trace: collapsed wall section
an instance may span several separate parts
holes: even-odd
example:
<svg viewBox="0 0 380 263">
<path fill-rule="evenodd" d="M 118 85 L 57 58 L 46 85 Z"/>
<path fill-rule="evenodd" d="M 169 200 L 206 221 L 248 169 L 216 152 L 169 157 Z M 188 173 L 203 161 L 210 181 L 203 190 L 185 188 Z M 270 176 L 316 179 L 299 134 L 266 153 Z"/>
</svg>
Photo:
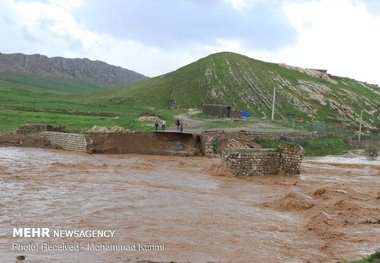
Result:
<svg viewBox="0 0 380 263">
<path fill-rule="evenodd" d="M 35 135 L 36 138 L 41 138 L 49 142 L 49 147 L 52 147 L 67 150 L 79 151 L 93 153 L 107 153 L 111 154 L 124 153 L 153 154 L 162 155 L 179 155 L 186 156 L 201 155 L 200 136 L 186 133 L 168 132 L 156 132 L 126 133 L 92 133 L 82 134 L 55 132 L 42 132 L 38 135 Z"/>
<path fill-rule="evenodd" d="M 300 168 L 303 157 L 303 152 L 304 152 L 303 148 L 299 145 L 295 144 L 289 144 L 285 143 L 280 145 L 277 149 L 280 155 L 281 162 L 280 165 L 280 171 L 281 171 L 286 174 L 299 174 L 300 172 Z"/>
<path fill-rule="evenodd" d="M 280 169 L 280 153 L 275 149 L 259 149 L 233 149 L 224 151 L 222 155 L 223 160 L 232 170 L 236 175 L 248 176 L 265 175 L 269 175 L 278 174 Z"/>
<path fill-rule="evenodd" d="M 146 154 L 169 155 L 179 155 L 186 156 L 201 155 L 200 136 L 186 133 L 170 132 L 138 132 L 136 133 L 102 134 L 86 134 L 87 142 L 88 143 L 87 148 L 89 152 L 98 153 L 129 153 Z"/>
<path fill-rule="evenodd" d="M 87 143 L 86 138 L 84 134 L 67 133 L 57 132 L 42 132 L 41 135 L 44 138 L 50 141 L 52 147 L 60 148 L 60 149 L 76 151 L 81 151 L 86 152 L 87 150 Z"/>
<path fill-rule="evenodd" d="M 300 173 L 300 167 L 303 156 L 303 149 L 301 146 L 293 144 L 282 144 L 276 149 L 262 149 L 258 148 L 254 149 L 228 149 L 223 151 L 222 156 L 223 162 L 232 169 L 232 170 L 236 175 L 247 176 L 259 176 L 283 174 L 295 175 Z"/>
</svg>

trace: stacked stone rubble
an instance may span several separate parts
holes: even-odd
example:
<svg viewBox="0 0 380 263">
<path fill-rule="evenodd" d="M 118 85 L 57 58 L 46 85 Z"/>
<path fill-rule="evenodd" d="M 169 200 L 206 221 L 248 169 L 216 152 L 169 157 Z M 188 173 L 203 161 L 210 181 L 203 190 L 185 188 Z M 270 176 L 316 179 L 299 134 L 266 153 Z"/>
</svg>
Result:
<svg viewBox="0 0 380 263">
<path fill-rule="evenodd" d="M 299 174 L 300 172 L 300 167 L 302 160 L 304 151 L 302 147 L 300 145 L 294 144 L 281 144 L 277 149 L 280 154 L 281 163 L 280 164 L 280 171 L 284 172 L 286 174 Z"/>
<path fill-rule="evenodd" d="M 48 139 L 51 143 L 52 146 L 55 147 L 66 150 L 81 151 L 86 152 L 87 150 L 87 144 L 86 139 L 84 134 L 65 133 L 55 132 L 42 132 L 41 135 L 44 138 Z"/>
<path fill-rule="evenodd" d="M 280 155 L 278 151 L 271 149 L 233 149 L 229 150 L 225 150 L 222 155 L 223 160 L 232 170 L 236 175 L 249 176 L 278 174 L 280 167 Z"/>
<path fill-rule="evenodd" d="M 227 149 L 223 151 L 222 156 L 224 163 L 228 165 L 236 175 L 248 176 L 267 175 L 288 174 L 292 175 L 300 173 L 299 169 L 302 161 L 303 153 L 303 149 L 300 145 L 286 144 L 282 144 L 276 149 Z"/>
</svg>

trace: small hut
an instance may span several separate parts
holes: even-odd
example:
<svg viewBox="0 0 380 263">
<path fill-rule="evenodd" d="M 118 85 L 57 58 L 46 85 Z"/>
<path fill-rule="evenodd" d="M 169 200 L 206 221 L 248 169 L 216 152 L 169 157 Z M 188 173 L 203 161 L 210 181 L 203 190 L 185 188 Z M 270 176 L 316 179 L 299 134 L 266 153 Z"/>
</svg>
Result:
<svg viewBox="0 0 380 263">
<path fill-rule="evenodd" d="M 241 115 L 240 111 L 234 109 L 230 106 L 226 105 L 214 104 L 204 104 L 203 107 L 203 112 L 207 117 L 212 118 L 239 118 L 242 116 Z"/>
</svg>

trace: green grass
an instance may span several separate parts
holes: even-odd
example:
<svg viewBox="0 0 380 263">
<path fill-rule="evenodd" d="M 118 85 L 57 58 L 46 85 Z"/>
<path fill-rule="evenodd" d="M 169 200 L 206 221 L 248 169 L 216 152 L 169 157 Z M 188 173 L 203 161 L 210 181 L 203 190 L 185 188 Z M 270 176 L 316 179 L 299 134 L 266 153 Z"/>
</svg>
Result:
<svg viewBox="0 0 380 263">
<path fill-rule="evenodd" d="M 344 263 L 376 263 L 380 262 L 380 250 L 363 259 L 359 260 L 352 261 L 346 262 Z"/>
<path fill-rule="evenodd" d="M 140 114 L 145 113 L 154 113 L 160 115 L 170 123 L 174 122 L 173 115 L 178 113 L 178 111 L 173 111 L 136 106 L 132 108 L 125 105 L 111 104 L 100 104 L 96 103 L 92 104 L 87 104 L 82 100 L 77 100 L 78 95 L 101 89 L 100 87 L 85 83 L 63 80 L 55 80 L 13 75 L 7 76 L 0 76 L 0 130 L 14 130 L 19 126 L 26 123 L 31 123 L 48 124 L 56 126 L 65 125 L 69 130 L 76 131 L 89 128 L 95 125 L 106 126 L 119 126 L 133 130 L 140 131 L 146 131 L 154 129 L 150 122 L 142 122 L 137 120 Z"/>
<path fill-rule="evenodd" d="M 32 90 L 38 90 L 42 92 L 49 90 L 53 92 L 64 94 L 82 94 L 86 92 L 97 91 L 105 89 L 96 85 L 73 80 L 62 80 L 47 78 L 41 78 L 23 75 L 9 74 L 7 75 L 0 75 L 0 86 L 6 86 L 11 87 L 15 89 L 20 89 L 25 90 L 25 88 Z"/>
<path fill-rule="evenodd" d="M 330 136 L 326 136 L 319 138 L 306 138 L 303 144 L 304 152 L 305 156 L 317 156 L 336 155 L 340 155 L 345 153 L 353 148 L 342 138 Z M 261 139 L 254 142 L 259 144 L 264 148 L 276 148 L 282 143 L 286 143 L 286 141 L 277 139 L 278 140 L 268 139 Z"/>
<path fill-rule="evenodd" d="M 0 110 L 0 130 L 14 130 L 19 126 L 23 124 L 28 123 L 49 124 L 55 126 L 64 125 L 73 131 L 77 131 L 83 128 L 89 128 L 94 125 L 107 126 L 116 126 L 129 127 L 134 125 L 133 120 L 133 116 L 109 117 L 95 116 L 81 115 L 63 114 L 59 113 L 37 112 L 24 111 L 14 110 Z"/>
<path fill-rule="evenodd" d="M 276 148 L 282 143 L 284 143 L 284 141 L 282 140 L 263 139 L 259 139 L 259 140 L 254 141 L 259 144 L 264 148 Z"/>
<path fill-rule="evenodd" d="M 345 139 L 338 137 L 328 136 L 324 136 L 326 137 L 316 138 L 306 138 L 303 146 L 305 151 L 305 156 L 317 156 L 334 155 L 338 155 L 343 154 L 350 150 L 352 148 Z"/>
<path fill-rule="evenodd" d="M 104 126 L 119 126 L 136 131 L 146 131 L 153 130 L 153 124 L 149 122 L 143 122 L 138 120 L 139 115 L 148 111 L 143 109 L 137 110 L 129 110 L 125 108 L 119 109 L 124 111 L 127 113 L 121 112 L 115 112 L 113 116 L 96 116 L 99 115 L 104 114 L 104 112 L 96 111 L 96 106 L 91 109 L 94 110 L 92 114 L 81 114 L 76 112 L 70 113 L 35 112 L 33 111 L 7 110 L 0 110 L 0 130 L 11 131 L 9 130 L 14 130 L 19 126 L 26 123 L 49 124 L 55 126 L 65 125 L 70 131 L 79 131 L 82 129 L 90 128 L 95 125 Z M 174 112 L 160 110 L 154 112 L 166 120 L 169 124 L 175 121 L 173 116 Z"/>
</svg>

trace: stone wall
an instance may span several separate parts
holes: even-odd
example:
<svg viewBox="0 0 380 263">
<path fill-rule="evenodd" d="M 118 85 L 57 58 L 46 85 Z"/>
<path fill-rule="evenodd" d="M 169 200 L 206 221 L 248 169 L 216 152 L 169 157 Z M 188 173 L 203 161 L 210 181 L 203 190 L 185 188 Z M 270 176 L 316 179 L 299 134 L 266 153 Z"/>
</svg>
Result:
<svg viewBox="0 0 380 263">
<path fill-rule="evenodd" d="M 235 174 L 241 176 L 259 176 L 283 174 L 288 174 L 292 175 L 300 173 L 299 169 L 302 161 L 303 153 L 303 149 L 300 145 L 286 144 L 282 144 L 276 149 L 228 149 L 222 152 L 222 159 L 225 164 L 230 167 Z"/>
<path fill-rule="evenodd" d="M 280 163 L 280 171 L 281 171 L 286 174 L 299 174 L 300 172 L 300 166 L 302 161 L 303 155 L 303 148 L 300 146 L 296 144 L 281 144 L 277 149 L 280 155 L 281 162 Z"/>
<path fill-rule="evenodd" d="M 236 175 L 248 176 L 265 175 L 271 175 L 279 173 L 280 165 L 280 154 L 277 150 L 273 149 L 233 149 L 224 151 L 222 155 L 223 160 L 232 170 Z"/>
<path fill-rule="evenodd" d="M 43 138 L 47 139 L 51 142 L 51 146 L 66 150 L 81 151 L 86 152 L 87 150 L 87 144 L 85 135 L 81 134 L 68 133 L 54 132 L 42 132 L 41 135 Z"/>
<path fill-rule="evenodd" d="M 241 115 L 240 111 L 234 109 L 230 106 L 226 105 L 210 104 L 204 104 L 202 110 L 205 115 L 211 118 L 239 118 L 242 116 Z"/>
</svg>

